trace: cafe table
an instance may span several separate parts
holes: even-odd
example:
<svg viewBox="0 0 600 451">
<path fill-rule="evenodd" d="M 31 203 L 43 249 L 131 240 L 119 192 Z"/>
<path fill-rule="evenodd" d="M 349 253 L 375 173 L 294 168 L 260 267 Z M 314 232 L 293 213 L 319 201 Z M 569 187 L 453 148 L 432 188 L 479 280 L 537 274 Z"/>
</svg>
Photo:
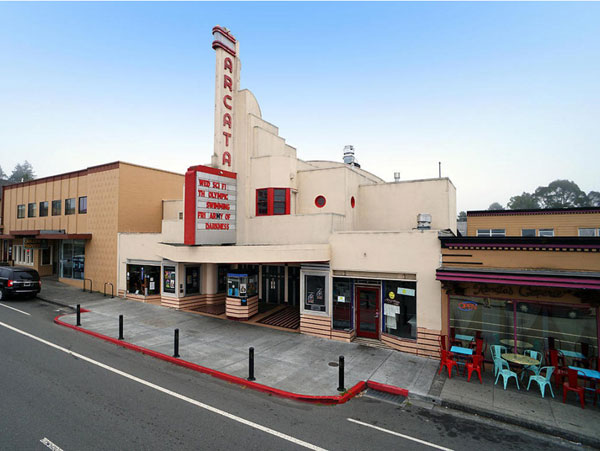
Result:
<svg viewBox="0 0 600 451">
<path fill-rule="evenodd" d="M 451 347 L 450 352 L 460 357 L 462 361 L 463 360 L 466 360 L 461 362 L 460 361 L 460 365 L 464 366 L 466 372 L 466 365 L 465 361 L 469 359 L 472 355 L 474 350 L 470 348 L 466 348 L 455 345 Z M 458 361 L 457 364 L 459 364 L 459 363 Z"/>
<path fill-rule="evenodd" d="M 558 351 L 564 356 L 567 357 L 576 359 L 585 360 L 586 357 L 581 353 L 577 352 L 559 349 Z"/>
<path fill-rule="evenodd" d="M 600 381 L 600 371 L 584 368 L 572 366 L 567 367 L 569 368 L 578 371 L 578 374 L 583 377 L 587 379 L 594 379 L 594 382 L 597 383 Z M 586 390 L 591 391 L 595 391 L 595 389 L 590 387 L 585 387 Z"/>
<path fill-rule="evenodd" d="M 474 340 L 474 337 L 470 335 L 456 334 L 455 335 L 455 339 L 462 341 L 471 342 Z"/>
<path fill-rule="evenodd" d="M 529 356 L 521 354 L 509 353 L 504 353 L 506 354 L 501 354 L 501 358 L 512 364 L 522 366 L 520 367 L 529 366 L 534 366 L 540 364 L 540 360 L 535 359 Z M 523 368 L 520 369 L 519 374 L 523 372 Z"/>
<path fill-rule="evenodd" d="M 533 344 L 523 341 L 517 340 L 516 343 L 516 348 L 519 349 L 529 349 L 533 348 Z M 501 339 L 500 342 L 502 344 L 509 347 L 514 348 L 515 344 L 515 340 L 513 339 Z"/>
</svg>

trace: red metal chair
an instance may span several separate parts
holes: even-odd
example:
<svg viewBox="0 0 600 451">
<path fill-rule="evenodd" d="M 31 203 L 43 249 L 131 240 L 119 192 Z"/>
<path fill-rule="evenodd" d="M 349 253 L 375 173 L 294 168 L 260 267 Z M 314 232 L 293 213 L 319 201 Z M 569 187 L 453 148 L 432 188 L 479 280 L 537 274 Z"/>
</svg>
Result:
<svg viewBox="0 0 600 451">
<path fill-rule="evenodd" d="M 480 354 L 474 354 L 472 357 L 472 362 L 467 363 L 468 376 L 468 380 L 469 382 L 473 371 L 476 371 L 478 375 L 481 384 L 482 383 L 481 370 L 483 358 L 484 357 Z"/>
<path fill-rule="evenodd" d="M 565 403 L 568 390 L 569 391 L 573 391 L 577 393 L 579 397 L 581 404 L 583 410 L 585 403 L 584 399 L 585 395 L 585 388 L 578 384 L 578 371 L 569 368 L 567 372 L 568 377 L 568 381 L 563 383 L 563 403 Z"/>
<path fill-rule="evenodd" d="M 445 335 L 440 335 L 439 338 L 440 349 L 443 350 L 448 350 L 447 343 L 447 338 L 449 338 Z"/>
<path fill-rule="evenodd" d="M 584 357 L 583 359 L 578 358 L 574 358 L 573 361 L 573 366 L 576 366 L 586 368 L 590 368 L 592 363 L 590 354 L 589 345 L 588 343 L 581 342 L 580 345 L 581 349 L 581 353 L 582 355 L 583 353 Z"/>
<path fill-rule="evenodd" d="M 445 350 L 441 350 L 441 360 L 440 367 L 438 373 L 439 374 L 441 374 L 443 368 L 446 367 L 448 371 L 449 378 L 451 378 L 451 375 L 452 367 L 456 366 L 458 371 L 458 365 L 456 361 L 451 358 L 452 354 Z"/>
<path fill-rule="evenodd" d="M 450 347 L 454 345 L 461 346 L 462 346 L 462 342 L 455 337 L 455 328 L 453 327 L 450 328 L 449 345 Z"/>
<path fill-rule="evenodd" d="M 555 349 L 551 349 L 548 354 L 547 358 L 547 362 L 549 361 L 551 366 L 554 366 L 555 369 L 553 373 L 555 387 L 558 389 L 560 384 L 562 384 L 566 375 L 567 377 L 567 372 L 563 365 L 560 364 L 559 359 L 559 352 Z"/>
</svg>

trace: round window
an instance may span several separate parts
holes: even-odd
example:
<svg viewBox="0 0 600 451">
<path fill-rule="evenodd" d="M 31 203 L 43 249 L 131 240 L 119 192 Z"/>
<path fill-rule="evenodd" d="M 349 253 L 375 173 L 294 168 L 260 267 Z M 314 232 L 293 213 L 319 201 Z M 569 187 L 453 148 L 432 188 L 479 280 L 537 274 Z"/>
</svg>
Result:
<svg viewBox="0 0 600 451">
<path fill-rule="evenodd" d="M 315 198 L 315 204 L 318 208 L 322 208 L 324 207 L 326 203 L 326 199 L 324 196 L 320 195 Z"/>
<path fill-rule="evenodd" d="M 354 196 L 352 196 L 350 201 L 352 209 L 353 208 L 355 208 L 355 200 Z"/>
</svg>

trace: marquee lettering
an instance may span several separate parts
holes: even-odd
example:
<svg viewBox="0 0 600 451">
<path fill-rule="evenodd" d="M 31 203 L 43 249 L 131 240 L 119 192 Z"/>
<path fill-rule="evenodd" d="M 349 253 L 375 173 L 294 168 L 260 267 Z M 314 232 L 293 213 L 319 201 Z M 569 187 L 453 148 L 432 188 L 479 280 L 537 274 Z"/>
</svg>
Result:
<svg viewBox="0 0 600 451">
<path fill-rule="evenodd" d="M 231 155 L 229 152 L 225 151 L 223 154 L 223 158 L 222 163 L 223 165 L 228 164 L 226 165 L 231 166 Z"/>
<path fill-rule="evenodd" d="M 225 95 L 223 99 L 223 102 L 226 108 L 231 110 L 232 109 L 232 105 L 227 101 L 231 102 L 232 101 L 232 97 L 229 95 Z"/>
<path fill-rule="evenodd" d="M 231 58 L 227 57 L 226 57 L 224 61 L 224 70 L 229 70 L 229 72 L 233 74 L 233 64 Z"/>
<path fill-rule="evenodd" d="M 228 88 L 231 93 L 232 91 L 232 78 L 225 74 L 224 77 L 224 88 Z"/>
<path fill-rule="evenodd" d="M 228 126 L 230 130 L 232 127 L 232 118 L 230 114 L 226 112 L 223 117 L 223 126 Z"/>
<path fill-rule="evenodd" d="M 225 132 L 223 132 L 223 134 L 225 137 L 225 146 L 228 147 L 229 147 L 229 138 L 232 136 L 231 133 Z"/>
</svg>

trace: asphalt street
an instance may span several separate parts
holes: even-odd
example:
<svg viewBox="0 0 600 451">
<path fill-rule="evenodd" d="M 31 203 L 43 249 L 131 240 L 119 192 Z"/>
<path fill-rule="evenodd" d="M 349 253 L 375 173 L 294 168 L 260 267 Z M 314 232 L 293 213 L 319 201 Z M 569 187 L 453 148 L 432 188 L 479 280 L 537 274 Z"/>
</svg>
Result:
<svg viewBox="0 0 600 451">
<path fill-rule="evenodd" d="M 382 400 L 367 393 L 340 406 L 321 406 L 283 399 L 247 389 L 131 351 L 54 324 L 53 317 L 69 311 L 37 299 L 3 301 L 0 306 L 0 450 L 35 450 L 52 449 L 73 450 L 258 449 L 262 450 L 309 449 L 353 450 L 388 449 L 545 449 L 582 449 L 581 446 L 519 428 L 440 408 L 427 408 L 405 401 L 401 403 Z M 311 367 L 306 367 L 306 377 L 310 378 Z"/>
</svg>

